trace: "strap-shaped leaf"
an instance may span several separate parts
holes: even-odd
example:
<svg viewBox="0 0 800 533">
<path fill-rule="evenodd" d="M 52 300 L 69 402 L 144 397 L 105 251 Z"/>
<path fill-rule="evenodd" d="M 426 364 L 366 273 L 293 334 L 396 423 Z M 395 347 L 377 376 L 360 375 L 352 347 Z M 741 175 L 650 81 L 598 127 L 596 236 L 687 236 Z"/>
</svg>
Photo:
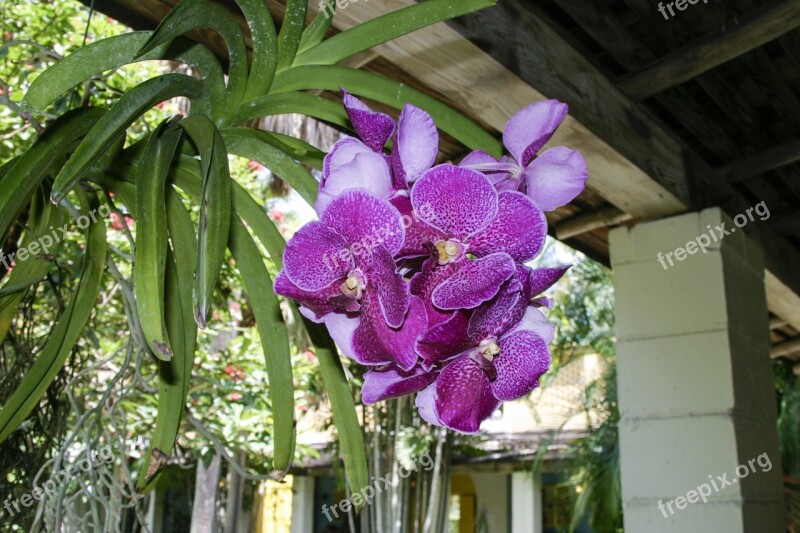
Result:
<svg viewBox="0 0 800 533">
<path fill-rule="evenodd" d="M 362 430 L 358 419 L 352 394 L 339 358 L 336 346 L 324 326 L 304 319 L 305 326 L 314 345 L 326 391 L 330 399 L 347 478 L 352 493 L 358 492 L 368 484 L 368 468 Z"/>
<path fill-rule="evenodd" d="M 287 0 L 285 11 L 278 38 L 279 52 L 278 69 L 283 70 L 291 66 L 297 52 L 305 26 L 308 0 Z"/>
<path fill-rule="evenodd" d="M 502 144 L 481 127 L 452 108 L 432 97 L 405 85 L 376 74 L 346 67 L 332 66 L 307 66 L 293 68 L 277 75 L 272 88 L 272 93 L 279 94 L 302 90 L 320 89 L 337 91 L 342 87 L 353 93 L 399 109 L 406 103 L 411 103 L 431 114 L 439 129 L 446 132 L 471 149 L 485 151 L 497 157 L 502 155 Z"/>
<path fill-rule="evenodd" d="M 336 4 L 336 0 L 330 0 L 320 7 L 320 11 L 314 19 L 303 32 L 297 52 L 298 55 L 312 48 L 321 42 L 324 38 L 332 23 L 335 14 Z"/>
<path fill-rule="evenodd" d="M 61 169 L 56 178 L 51 195 L 51 200 L 57 204 L 71 190 L 85 174 L 91 165 L 103 154 L 119 135 L 123 132 L 145 111 L 156 104 L 177 96 L 194 97 L 202 93 L 202 83 L 190 76 L 179 74 L 166 74 L 146 81 L 132 89 L 118 100 L 107 113 L 97 123 L 78 146 L 72 156 Z"/>
<path fill-rule="evenodd" d="M 296 57 L 294 62 L 294 66 L 309 65 L 331 65 L 381 44 L 392 40 L 437 22 L 464 15 L 495 4 L 496 0 L 430 0 L 397 10 L 358 25 L 331 37 Z"/>
<path fill-rule="evenodd" d="M 292 157 L 296 160 L 302 163 L 318 170 L 322 170 L 323 161 L 326 153 L 306 142 L 295 137 L 277 132 L 261 130 L 261 138 Z"/>
<path fill-rule="evenodd" d="M 229 57 L 228 81 L 228 99 L 226 106 L 228 116 L 233 117 L 238 107 L 244 99 L 246 89 L 248 72 L 246 46 L 243 32 L 233 15 L 219 4 L 205 0 L 182 0 L 160 23 L 151 37 L 139 51 L 141 55 L 190 31 L 202 28 L 210 28 L 219 34 L 226 43 Z"/>
<path fill-rule="evenodd" d="M 90 43 L 57 62 L 44 71 L 32 82 L 23 100 L 28 107 L 42 111 L 58 97 L 91 77 L 136 61 L 159 59 L 173 59 L 189 65 L 199 72 L 207 91 L 200 100 L 195 102 L 195 106 L 209 106 L 213 103 L 220 104 L 224 101 L 225 87 L 222 69 L 216 57 L 205 47 L 185 39 L 178 39 L 170 44 L 164 44 L 137 58 L 137 52 L 147 41 L 152 32 L 131 32 Z"/>
<path fill-rule="evenodd" d="M 6 234 L 11 224 L 30 199 L 32 194 L 41 184 L 43 179 L 54 162 L 58 162 L 74 147 L 75 143 L 85 136 L 106 111 L 100 108 L 82 108 L 65 113 L 53 122 L 27 151 L 20 156 L 4 176 L 0 190 L 0 240 Z"/>
<path fill-rule="evenodd" d="M 230 229 L 232 182 L 229 173 L 227 148 L 220 133 L 211 121 L 203 115 L 193 115 L 184 119 L 180 123 L 197 148 L 201 158 L 203 173 L 203 185 L 200 203 L 200 213 L 198 241 L 198 259 L 194 293 L 195 309 L 195 319 L 200 328 L 205 328 L 213 294 L 221 271 Z"/>
<path fill-rule="evenodd" d="M 263 165 L 289 184 L 312 206 L 315 201 L 318 187 L 318 183 L 311 173 L 288 155 L 268 142 L 264 137 L 261 132 L 247 128 L 232 128 L 224 132 L 225 141 L 230 153 L 256 161 Z"/>
<path fill-rule="evenodd" d="M 107 249 L 105 225 L 101 219 L 88 225 L 87 240 L 80 278 L 77 288 L 65 310 L 52 329 L 45 345 L 37 355 L 34 363 L 17 388 L 0 410 L 0 442 L 4 441 L 27 417 L 37 404 L 63 365 L 75 345 L 95 308 L 104 269 Z M 79 193 L 84 213 L 90 213 L 99 205 L 95 197 L 91 197 L 89 201 L 85 201 L 85 194 Z"/>
<path fill-rule="evenodd" d="M 27 226 L 18 248 L 31 252 L 27 260 L 15 262 L 14 267 L 0 290 L 0 345 L 5 340 L 19 304 L 23 298 L 27 288 L 41 280 L 50 269 L 54 258 L 61 246 L 63 233 L 62 226 L 66 221 L 66 211 L 50 203 L 44 190 L 40 188 L 38 193 L 32 199 Z"/>
<path fill-rule="evenodd" d="M 298 92 L 286 92 L 279 94 L 272 94 L 245 102 L 240 109 L 236 122 L 240 123 L 249 120 L 266 116 L 295 113 L 299 113 L 335 124 L 346 128 L 350 127 L 347 115 L 342 105 L 316 95 Z"/>
<path fill-rule="evenodd" d="M 143 156 L 148 165 L 139 165 L 135 186 L 137 217 L 137 228 L 135 242 L 134 273 L 136 302 L 141 325 L 149 349 L 158 359 L 169 360 L 173 354 L 166 326 L 165 311 L 164 284 L 168 245 L 166 201 L 166 190 L 167 176 L 182 133 L 180 129 L 165 121 L 150 135 Z"/>
<path fill-rule="evenodd" d="M 233 219 L 231 227 L 230 248 L 240 274 L 254 314 L 265 357 L 265 363 L 269 381 L 270 395 L 274 425 L 274 475 L 280 479 L 288 473 L 294 455 L 295 433 L 294 408 L 294 395 L 291 356 L 288 334 L 283 319 L 279 301 L 272 289 L 272 281 L 257 246 L 245 228 L 239 220 Z"/>
<path fill-rule="evenodd" d="M 252 58 L 246 91 L 244 99 L 249 100 L 267 94 L 274 77 L 278 62 L 278 39 L 272 17 L 266 4 L 263 0 L 235 0 L 248 22 L 252 43 Z"/>
</svg>

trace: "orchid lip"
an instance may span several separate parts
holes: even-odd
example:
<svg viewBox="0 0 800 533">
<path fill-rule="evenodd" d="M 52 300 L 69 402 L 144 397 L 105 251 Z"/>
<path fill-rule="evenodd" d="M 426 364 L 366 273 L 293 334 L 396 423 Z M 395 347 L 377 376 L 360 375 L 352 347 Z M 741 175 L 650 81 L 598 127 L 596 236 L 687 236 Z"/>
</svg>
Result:
<svg viewBox="0 0 800 533">
<path fill-rule="evenodd" d="M 342 293 L 347 296 L 356 300 L 360 300 L 367 285 L 367 280 L 365 275 L 358 269 L 349 271 L 348 276 L 341 286 Z"/>
<path fill-rule="evenodd" d="M 452 239 L 447 241 L 443 240 L 437 241 L 435 244 L 437 255 L 438 265 L 444 265 L 456 262 L 466 255 L 466 246 L 457 240 Z"/>
</svg>

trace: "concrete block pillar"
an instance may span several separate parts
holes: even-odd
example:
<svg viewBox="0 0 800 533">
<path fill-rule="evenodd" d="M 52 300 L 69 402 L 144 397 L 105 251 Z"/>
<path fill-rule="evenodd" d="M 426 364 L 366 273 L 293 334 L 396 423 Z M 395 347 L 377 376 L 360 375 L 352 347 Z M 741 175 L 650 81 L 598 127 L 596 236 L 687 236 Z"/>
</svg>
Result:
<svg viewBox="0 0 800 533">
<path fill-rule="evenodd" d="M 635 533 L 782 532 L 785 528 L 781 470 L 776 425 L 776 406 L 769 352 L 768 319 L 765 294 L 763 257 L 757 244 L 716 207 L 702 211 L 610 231 L 610 245 L 616 300 L 622 494 L 624 503 L 625 530 Z M 749 224 L 764 223 L 757 218 Z"/>
</svg>

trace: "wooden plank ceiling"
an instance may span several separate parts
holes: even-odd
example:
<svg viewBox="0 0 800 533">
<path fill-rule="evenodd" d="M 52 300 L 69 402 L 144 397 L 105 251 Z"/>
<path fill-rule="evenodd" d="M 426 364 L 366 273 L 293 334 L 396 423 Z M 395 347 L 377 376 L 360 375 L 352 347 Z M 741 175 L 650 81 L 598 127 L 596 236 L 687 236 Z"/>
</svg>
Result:
<svg viewBox="0 0 800 533">
<path fill-rule="evenodd" d="M 767 267 L 766 284 L 773 325 L 774 357 L 800 358 L 796 337 L 800 328 L 800 52 L 800 0 L 744 0 L 690 4 L 682 0 L 683 11 L 665 6 L 664 15 L 653 0 L 501 0 L 497 6 L 445 25 L 440 24 L 381 46 L 357 59 L 359 66 L 385 75 L 436 96 L 498 134 L 509 115 L 529 102 L 554 97 L 570 104 L 570 116 L 552 142 L 582 149 L 590 167 L 590 188 L 570 205 L 559 209 L 549 217 L 555 235 L 591 257 L 608 263 L 608 227 L 720 204 L 732 217 L 763 200 L 769 208 L 770 218 L 747 227 L 763 244 Z M 95 8 L 137 29 L 151 29 L 179 0 L 95 0 Z M 355 3 L 335 15 L 333 33 L 388 12 L 412 4 L 414 0 L 383 0 Z M 442 159 L 457 159 L 465 153 L 452 139 L 443 139 Z M 218 36 L 202 31 L 196 35 L 224 58 L 226 54 Z M 284 7 L 279 0 L 267 0 L 279 25 Z M 237 13 L 233 0 L 215 0 Z M 318 2 L 310 2 L 310 12 L 315 12 Z"/>
</svg>

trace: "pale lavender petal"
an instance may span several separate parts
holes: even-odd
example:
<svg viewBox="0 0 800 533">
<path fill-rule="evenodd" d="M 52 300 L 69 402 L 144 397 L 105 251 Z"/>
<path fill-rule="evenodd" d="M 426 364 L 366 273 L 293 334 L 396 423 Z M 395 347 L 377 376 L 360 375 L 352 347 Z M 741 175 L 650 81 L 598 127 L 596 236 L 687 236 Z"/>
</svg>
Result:
<svg viewBox="0 0 800 533">
<path fill-rule="evenodd" d="M 432 293 L 432 301 L 435 306 L 444 310 L 467 309 L 473 308 L 494 297 L 498 292 L 501 286 L 515 271 L 514 260 L 506 253 L 495 253 L 482 258 L 466 262 L 448 279 L 439 285 Z"/>
<path fill-rule="evenodd" d="M 543 211 L 552 211 L 559 207 L 567 204 L 575 198 L 584 190 L 588 175 L 587 167 L 583 158 L 578 151 L 562 147 L 555 147 L 545 152 L 535 159 L 526 169 L 524 175 L 528 195 Z"/>
<path fill-rule="evenodd" d="M 351 95 L 344 89 L 342 89 L 343 102 L 347 113 L 354 128 L 358 135 L 370 149 L 376 152 L 380 152 L 385 144 L 395 131 L 395 122 L 390 116 L 382 113 L 374 112 L 365 104 L 357 98 Z"/>
<path fill-rule="evenodd" d="M 416 180 L 435 163 L 439 147 L 439 136 L 434 121 L 428 113 L 421 109 L 410 104 L 406 104 L 403 108 L 398 119 L 398 126 L 392 152 L 392 162 L 395 179 L 400 181 L 402 187 L 407 182 L 412 182 Z"/>
<path fill-rule="evenodd" d="M 494 252 L 505 252 L 512 256 L 516 261 L 525 262 L 535 257 L 541 250 L 545 242 L 547 234 L 547 221 L 542 211 L 528 197 L 518 192 L 505 191 L 498 194 L 499 209 L 497 215 L 489 225 L 469 240 L 469 252 L 479 257 Z"/>
<path fill-rule="evenodd" d="M 556 100 L 548 100 L 535 103 L 515 113 L 505 125 L 503 139 L 506 147 L 520 165 L 525 167 L 540 149 L 544 146 L 567 115 L 569 106 Z"/>
<path fill-rule="evenodd" d="M 417 341 L 416 350 L 426 364 L 431 365 L 444 361 L 477 345 L 468 336 L 469 314 L 463 311 L 457 311 L 446 321 L 429 328 Z"/>
<path fill-rule="evenodd" d="M 395 208 L 401 213 L 402 221 L 405 228 L 405 240 L 402 248 L 396 255 L 397 258 L 423 257 L 429 255 L 433 243 L 447 238 L 442 233 L 421 221 L 419 217 L 413 210 L 410 198 L 404 195 L 399 195 L 392 198 L 390 201 Z"/>
<path fill-rule="evenodd" d="M 354 265 L 352 255 L 349 250 L 349 243 L 344 237 L 322 222 L 313 221 L 300 228 L 288 242 L 284 252 L 284 262 L 285 272 L 289 280 L 300 289 L 308 291 L 315 291 L 329 286 L 335 281 L 347 275 Z"/>
<path fill-rule="evenodd" d="M 487 418 L 499 407 L 500 403 L 493 394 L 491 383 L 486 373 L 470 357 L 461 357 L 445 367 L 440 374 L 435 383 L 435 411 L 438 419 L 447 427 L 463 433 L 478 433 L 481 422 Z"/>
<path fill-rule="evenodd" d="M 555 284 L 569 269 L 573 265 L 562 265 L 557 267 L 549 267 L 530 269 L 526 272 L 525 282 L 527 291 L 530 297 L 537 296 Z"/>
<path fill-rule="evenodd" d="M 321 216 L 322 221 L 335 230 L 351 245 L 355 243 L 366 249 L 370 249 L 381 243 L 393 256 L 401 249 L 405 236 L 405 232 L 400 213 L 386 200 L 377 197 L 364 190 L 358 189 L 353 189 L 344 192 L 333 201 Z"/>
<path fill-rule="evenodd" d="M 410 302 L 409 285 L 396 270 L 396 265 L 392 257 L 383 246 L 378 245 L 373 250 L 367 275 L 368 290 L 377 291 L 380 307 L 387 325 L 393 328 L 399 328 L 403 323 Z"/>
<path fill-rule="evenodd" d="M 436 379 L 437 374 L 433 372 L 428 372 L 418 366 L 409 371 L 405 371 L 393 364 L 384 368 L 370 370 L 365 374 L 362 389 L 362 400 L 365 405 L 392 398 L 400 397 L 420 391 L 430 385 Z"/>
<path fill-rule="evenodd" d="M 454 166 L 450 164 L 443 164 L 425 172 L 415 185 L 411 193 L 411 199 L 413 207 L 423 221 L 450 237 L 462 240 L 486 227 L 496 215 L 498 207 L 497 193 L 488 179 L 479 172 Z"/>
<path fill-rule="evenodd" d="M 420 297 L 425 304 L 429 327 L 436 325 L 449 319 L 452 313 L 443 311 L 435 307 L 432 302 L 432 293 L 441 283 L 451 277 L 458 267 L 452 263 L 440 266 L 434 260 L 430 259 L 424 262 L 420 271 L 411 278 L 410 284 L 411 294 Z"/>
<path fill-rule="evenodd" d="M 416 340 L 427 328 L 427 321 L 423 304 L 420 299 L 415 297 L 411 298 L 408 314 L 402 326 L 398 329 L 391 328 L 387 325 L 380 308 L 377 297 L 368 289 L 362 299 L 361 321 L 355 332 L 352 344 L 353 348 L 353 359 L 362 364 L 369 365 L 375 365 L 393 363 L 404 369 L 409 370 L 417 363 L 418 359 L 415 349 Z"/>
<path fill-rule="evenodd" d="M 520 321 L 508 334 L 515 333 L 521 331 L 527 331 L 535 334 L 543 339 L 546 343 L 550 343 L 553 339 L 555 331 L 555 324 L 548 322 L 543 313 L 534 307 L 528 306 L 523 317 Z"/>
<path fill-rule="evenodd" d="M 298 302 L 311 313 L 305 316 L 319 323 L 324 316 L 331 312 L 345 310 L 356 311 L 359 307 L 356 301 L 345 296 L 341 290 L 341 279 L 335 281 L 329 286 L 316 291 L 304 291 L 291 282 L 282 269 L 276 277 L 274 283 L 274 289 L 275 293 Z"/>
<path fill-rule="evenodd" d="M 319 193 L 314 208 L 318 214 L 322 214 L 333 200 L 346 190 L 351 189 L 364 189 L 381 198 L 389 199 L 393 192 L 391 171 L 383 155 L 374 152 L 358 140 L 348 137 L 337 142 L 324 160 L 323 169 L 323 176 L 320 184 Z"/>
<path fill-rule="evenodd" d="M 492 388 L 494 395 L 498 400 L 507 401 L 515 400 L 524 397 L 539 385 L 539 377 L 549 369 L 551 359 L 549 348 L 544 340 L 533 333 L 522 331 L 501 338 L 498 342 L 500 353 L 494 360 L 494 365 L 496 372 L 496 378 L 492 383 Z"/>
<path fill-rule="evenodd" d="M 523 293 L 523 287 L 515 275 L 504 283 L 499 293 L 491 300 L 477 307 L 471 317 L 468 332 L 470 337 L 479 341 L 490 337 L 496 337 L 517 324 L 524 314 L 527 303 Z"/>
<path fill-rule="evenodd" d="M 356 313 L 351 313 L 337 312 L 326 315 L 324 322 L 331 337 L 339 347 L 345 356 L 355 359 L 355 350 L 353 346 L 353 341 L 355 333 L 361 322 L 360 314 Z"/>
<path fill-rule="evenodd" d="M 487 153 L 479 150 L 469 153 L 459 164 L 459 166 L 476 170 L 484 174 L 495 187 L 498 191 L 509 190 L 517 190 L 521 184 L 520 175 L 523 169 L 516 162 L 512 157 L 504 156 L 500 161 Z"/>
<path fill-rule="evenodd" d="M 432 384 L 420 392 L 416 397 L 415 404 L 418 409 L 421 418 L 430 424 L 438 426 L 442 426 L 443 424 L 438 418 L 435 411 L 435 393 L 436 385 Z"/>
</svg>

